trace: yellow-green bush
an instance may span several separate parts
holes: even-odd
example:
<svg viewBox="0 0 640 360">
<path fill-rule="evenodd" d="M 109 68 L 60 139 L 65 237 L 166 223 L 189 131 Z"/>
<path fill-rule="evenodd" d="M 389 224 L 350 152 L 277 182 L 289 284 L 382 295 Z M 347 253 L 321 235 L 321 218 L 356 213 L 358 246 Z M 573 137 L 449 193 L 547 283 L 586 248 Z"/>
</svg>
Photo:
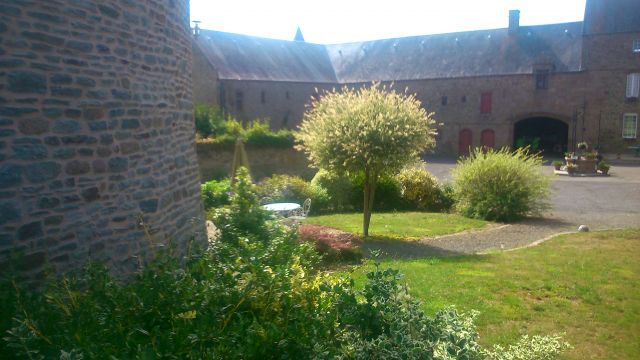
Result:
<svg viewBox="0 0 640 360">
<path fill-rule="evenodd" d="M 402 196 L 419 210 L 436 210 L 440 208 L 442 193 L 437 180 L 434 176 L 429 173 L 426 169 L 418 167 L 410 167 L 402 170 L 396 177 L 401 186 Z"/>
<path fill-rule="evenodd" d="M 538 214 L 548 206 L 549 187 L 550 181 L 549 177 L 542 173 L 542 157 L 537 154 L 532 154 L 525 148 L 512 151 L 508 149 L 490 150 L 485 153 L 480 149 L 474 150 L 469 157 L 459 160 L 458 164 L 453 171 L 453 195 L 456 201 L 456 208 L 465 216 L 488 220 L 507 221 L 517 220 L 526 216 Z"/>
</svg>

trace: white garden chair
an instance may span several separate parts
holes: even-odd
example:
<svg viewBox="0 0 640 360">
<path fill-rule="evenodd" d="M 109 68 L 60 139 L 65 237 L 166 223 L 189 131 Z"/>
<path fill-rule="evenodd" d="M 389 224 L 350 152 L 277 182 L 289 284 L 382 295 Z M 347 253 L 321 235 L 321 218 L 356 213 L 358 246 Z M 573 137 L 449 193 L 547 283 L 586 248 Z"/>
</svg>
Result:
<svg viewBox="0 0 640 360">
<path fill-rule="evenodd" d="M 288 217 L 287 218 L 287 222 L 290 222 L 298 224 L 302 221 L 307 217 L 310 210 L 311 204 L 311 199 L 307 198 L 304 202 L 301 208 L 291 211 Z"/>
</svg>

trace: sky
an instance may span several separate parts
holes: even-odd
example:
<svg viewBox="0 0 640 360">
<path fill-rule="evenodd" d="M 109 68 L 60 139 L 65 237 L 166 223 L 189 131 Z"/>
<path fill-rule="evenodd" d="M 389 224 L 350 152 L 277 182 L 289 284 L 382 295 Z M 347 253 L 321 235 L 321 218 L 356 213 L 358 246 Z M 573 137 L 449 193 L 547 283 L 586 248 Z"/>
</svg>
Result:
<svg viewBox="0 0 640 360">
<path fill-rule="evenodd" d="M 534 25 L 578 21 L 583 21 L 585 0 L 385 0 L 314 0 L 191 0 L 191 20 L 200 20 L 200 28 L 278 39 L 292 40 L 299 25 L 306 41 L 324 44 L 340 43 L 409 36 L 507 27 L 509 9 L 520 9 L 520 25 Z"/>
</svg>

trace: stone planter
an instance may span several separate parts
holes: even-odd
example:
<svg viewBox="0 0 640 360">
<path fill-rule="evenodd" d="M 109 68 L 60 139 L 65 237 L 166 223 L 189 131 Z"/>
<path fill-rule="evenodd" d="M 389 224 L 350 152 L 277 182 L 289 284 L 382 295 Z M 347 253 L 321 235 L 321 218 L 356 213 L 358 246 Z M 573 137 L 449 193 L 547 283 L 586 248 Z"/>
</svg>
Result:
<svg viewBox="0 0 640 360">
<path fill-rule="evenodd" d="M 576 173 L 587 174 L 595 174 L 596 172 L 596 168 L 597 160 L 595 159 L 589 159 L 581 158 L 574 161 L 577 166 Z"/>
</svg>

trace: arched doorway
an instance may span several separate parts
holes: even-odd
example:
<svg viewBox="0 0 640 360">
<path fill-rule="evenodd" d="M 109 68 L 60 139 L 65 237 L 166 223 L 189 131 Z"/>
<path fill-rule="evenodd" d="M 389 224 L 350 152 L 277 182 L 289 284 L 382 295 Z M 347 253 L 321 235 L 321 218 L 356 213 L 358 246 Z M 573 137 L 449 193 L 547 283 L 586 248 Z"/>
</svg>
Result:
<svg viewBox="0 0 640 360">
<path fill-rule="evenodd" d="M 469 154 L 470 148 L 472 145 L 472 134 L 471 130 L 467 129 L 464 129 L 459 132 L 459 150 L 458 152 L 459 156 L 468 156 Z"/>
<path fill-rule="evenodd" d="M 546 156 L 560 156 L 567 151 L 569 127 L 565 122 L 552 118 L 543 116 L 527 118 L 519 121 L 514 124 L 514 147 L 517 148 L 529 145 L 533 151 L 540 151 Z"/>
<path fill-rule="evenodd" d="M 481 133 L 481 146 L 485 149 L 491 149 L 495 148 L 495 132 L 491 129 L 484 129 Z"/>
</svg>

